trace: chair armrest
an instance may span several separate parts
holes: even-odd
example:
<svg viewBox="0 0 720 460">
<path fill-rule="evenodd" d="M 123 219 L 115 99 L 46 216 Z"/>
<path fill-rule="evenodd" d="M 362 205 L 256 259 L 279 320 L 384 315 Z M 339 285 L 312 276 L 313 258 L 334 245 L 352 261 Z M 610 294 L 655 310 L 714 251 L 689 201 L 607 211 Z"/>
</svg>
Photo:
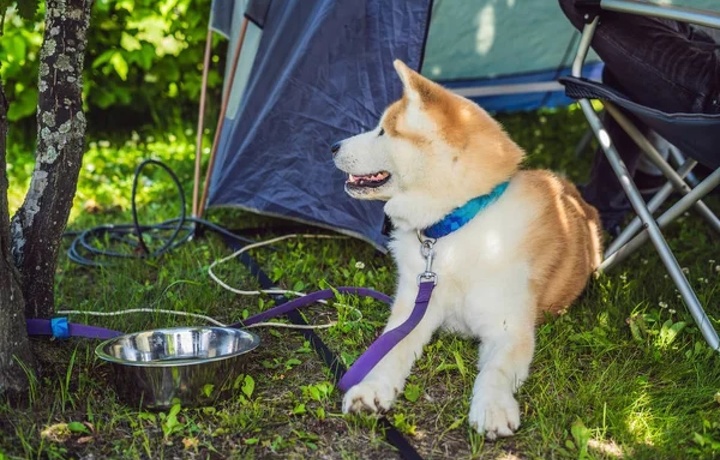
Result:
<svg viewBox="0 0 720 460">
<path fill-rule="evenodd" d="M 652 3 L 646 1 L 630 0 L 599 0 L 600 6 L 603 10 L 669 19 L 691 24 L 699 25 L 713 28 L 720 29 L 720 10 L 705 10 Z"/>
</svg>

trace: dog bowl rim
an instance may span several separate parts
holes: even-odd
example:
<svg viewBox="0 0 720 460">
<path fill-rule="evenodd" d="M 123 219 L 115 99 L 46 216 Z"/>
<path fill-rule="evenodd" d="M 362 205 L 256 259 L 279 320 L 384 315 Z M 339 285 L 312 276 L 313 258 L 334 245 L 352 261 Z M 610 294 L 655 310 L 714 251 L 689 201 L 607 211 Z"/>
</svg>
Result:
<svg viewBox="0 0 720 460">
<path fill-rule="evenodd" d="M 226 360 L 232 358 L 243 355 L 253 350 L 259 346 L 260 340 L 258 335 L 245 329 L 229 327 L 209 326 L 196 326 L 184 327 L 176 327 L 152 329 L 129 333 L 106 340 L 99 344 L 95 349 L 95 353 L 98 358 L 104 361 L 120 365 L 133 367 L 156 368 L 187 366 L 199 365 Z M 109 344 L 116 341 L 143 333 L 154 332 L 170 333 L 182 330 L 199 330 L 197 329 L 210 330 L 221 330 L 225 332 L 231 331 L 234 335 L 238 333 L 247 335 L 251 340 L 248 348 L 228 354 L 211 358 L 185 359 L 181 359 L 169 361 L 128 361 L 113 356 L 105 352 L 104 348 Z"/>
</svg>

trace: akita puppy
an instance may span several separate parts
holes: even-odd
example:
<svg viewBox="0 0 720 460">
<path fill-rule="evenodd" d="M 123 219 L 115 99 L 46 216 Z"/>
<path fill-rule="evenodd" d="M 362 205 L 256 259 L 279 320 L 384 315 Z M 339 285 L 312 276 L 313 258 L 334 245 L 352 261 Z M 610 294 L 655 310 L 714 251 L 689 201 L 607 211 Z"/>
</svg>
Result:
<svg viewBox="0 0 720 460">
<path fill-rule="evenodd" d="M 557 313 L 575 300 L 602 259 L 598 213 L 582 199 L 574 185 L 546 170 L 518 170 L 525 153 L 481 107 L 425 78 L 397 60 L 393 63 L 405 89 L 402 98 L 388 107 L 374 130 L 343 140 L 332 147 L 336 167 L 350 175 L 344 188 L 353 198 L 386 201 L 384 209 L 394 225 L 390 247 L 397 265 L 399 283 L 386 330 L 395 328 L 410 316 L 418 289 L 418 277 L 426 268 L 419 239 L 434 241 L 432 271 L 437 274 L 437 283 L 423 320 L 373 368 L 363 380 L 348 390 L 343 399 L 343 412 L 388 410 L 402 389 L 414 363 L 438 327 L 479 339 L 481 343 L 478 367 L 469 414 L 470 425 L 490 439 L 510 435 L 520 426 L 520 410 L 514 394 L 528 375 L 535 344 L 535 326 L 546 312 Z M 468 210 L 468 203 L 477 199 L 483 202 L 480 210 Z M 437 230 L 438 225 L 446 227 L 434 239 L 427 236 L 429 229 Z"/>
</svg>

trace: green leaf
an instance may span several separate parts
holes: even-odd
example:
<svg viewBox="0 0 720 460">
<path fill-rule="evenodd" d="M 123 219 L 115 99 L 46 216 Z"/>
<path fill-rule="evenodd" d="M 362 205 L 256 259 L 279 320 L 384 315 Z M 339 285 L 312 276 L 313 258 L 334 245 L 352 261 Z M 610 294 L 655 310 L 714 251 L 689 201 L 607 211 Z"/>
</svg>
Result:
<svg viewBox="0 0 720 460">
<path fill-rule="evenodd" d="M 660 346 L 668 346 L 674 342 L 680 332 L 685 328 L 686 324 L 683 320 L 675 323 L 671 320 L 667 320 L 662 326 L 660 332 L 658 340 Z"/>
<path fill-rule="evenodd" d="M 232 387 L 234 391 L 240 389 L 243 382 L 244 375 L 238 375 L 235 380 Z"/>
<path fill-rule="evenodd" d="M 255 385 L 254 379 L 249 375 L 245 375 L 244 381 L 241 390 L 249 399 L 252 395 L 254 391 Z"/>
<path fill-rule="evenodd" d="M 110 61 L 110 59 L 118 52 L 116 51 L 111 49 L 106 51 L 105 51 L 96 58 L 95 59 L 92 64 L 92 68 L 97 68 Z"/>
<path fill-rule="evenodd" d="M 299 359 L 295 358 L 289 358 L 285 363 L 285 369 L 288 370 L 292 369 L 295 366 L 301 364 L 301 362 Z"/>
<path fill-rule="evenodd" d="M 179 404 L 174 404 L 171 408 L 168 415 L 169 419 L 171 417 L 176 417 L 179 413 L 181 410 L 181 405 Z"/>
<path fill-rule="evenodd" d="M 310 386 L 309 388 L 308 386 L 308 392 L 311 397 L 313 400 L 320 401 L 320 392 L 318 388 L 314 386 Z"/>
<path fill-rule="evenodd" d="M 116 72 L 123 82 L 127 79 L 128 69 L 129 71 L 127 62 L 120 52 L 115 52 L 110 59 L 110 64 L 112 64 Z"/>
<path fill-rule="evenodd" d="M 27 43 L 19 33 L 6 37 L 8 43 L 3 46 L 5 48 L 7 64 L 15 63 L 20 64 L 24 63 L 27 53 Z M 0 6 L 0 11 L 3 9 Z"/>
<path fill-rule="evenodd" d="M 446 431 L 448 431 L 456 429 L 465 421 L 465 417 L 461 417 L 463 418 L 458 418 L 448 427 Z"/>
<path fill-rule="evenodd" d="M 139 40 L 135 37 L 131 35 L 126 32 L 122 32 L 120 44 L 123 49 L 130 52 L 142 49 L 142 46 Z"/>
<path fill-rule="evenodd" d="M 418 400 L 422 393 L 420 386 L 416 384 L 408 383 L 404 390 L 404 395 L 407 400 L 411 402 L 415 402 Z"/>
<path fill-rule="evenodd" d="M 591 437 L 591 431 L 584 424 L 581 419 L 577 419 L 571 427 L 571 433 L 574 439 L 576 447 L 579 451 L 578 458 L 581 459 L 588 458 L 588 443 Z"/>
<path fill-rule="evenodd" d="M 466 376 L 467 372 L 463 359 L 459 352 L 457 350 L 453 352 L 453 353 L 458 369 L 461 375 L 464 377 Z"/>
<path fill-rule="evenodd" d="M 73 433 L 90 433 L 88 427 L 84 424 L 80 422 L 71 422 L 67 424 L 68 429 Z"/>
<path fill-rule="evenodd" d="M 165 438 L 182 428 L 182 423 L 178 420 L 177 416 L 181 410 L 181 404 L 174 404 L 167 415 L 164 419 L 162 424 L 162 428 Z M 161 417 L 165 414 L 161 414 Z"/>
<path fill-rule="evenodd" d="M 292 413 L 292 414 L 297 415 L 305 414 L 306 412 L 306 407 L 304 403 L 299 403 L 293 408 Z"/>
<path fill-rule="evenodd" d="M 35 113 L 37 104 L 38 93 L 36 87 L 28 87 L 21 92 L 18 98 L 10 103 L 7 115 L 9 121 L 16 121 L 29 116 Z"/>
<path fill-rule="evenodd" d="M 211 396 L 214 389 L 214 385 L 212 384 L 205 384 L 202 389 L 202 392 L 205 397 L 209 397 Z"/>
</svg>

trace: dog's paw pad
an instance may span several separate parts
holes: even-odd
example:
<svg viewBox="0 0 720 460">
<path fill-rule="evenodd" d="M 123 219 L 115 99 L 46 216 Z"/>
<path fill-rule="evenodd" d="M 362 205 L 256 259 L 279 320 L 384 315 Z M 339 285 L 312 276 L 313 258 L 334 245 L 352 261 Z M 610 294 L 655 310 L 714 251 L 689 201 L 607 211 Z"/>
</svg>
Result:
<svg viewBox="0 0 720 460">
<path fill-rule="evenodd" d="M 388 410 L 391 406 L 399 390 L 393 386 L 377 381 L 364 382 L 364 381 L 352 387 L 345 395 L 342 407 L 343 413 L 358 412 L 362 411 L 379 412 Z"/>
<path fill-rule="evenodd" d="M 511 393 L 506 394 L 484 395 L 477 395 L 473 398 L 469 415 L 469 421 L 472 427 L 480 434 L 484 434 L 487 439 L 494 440 L 500 437 L 505 437 L 510 436 L 520 427 L 520 416 L 519 405 Z"/>
</svg>

